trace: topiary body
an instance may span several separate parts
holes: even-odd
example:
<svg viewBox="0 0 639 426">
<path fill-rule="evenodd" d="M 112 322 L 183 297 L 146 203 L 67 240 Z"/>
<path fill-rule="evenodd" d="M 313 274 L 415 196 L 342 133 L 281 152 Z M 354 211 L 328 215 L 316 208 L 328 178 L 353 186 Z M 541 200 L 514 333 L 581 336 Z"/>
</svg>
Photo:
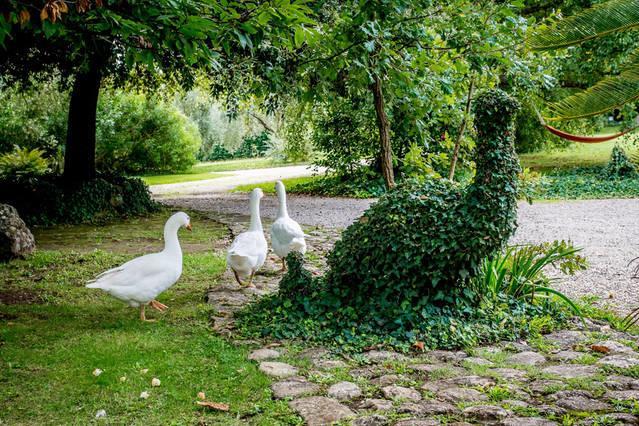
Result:
<svg viewBox="0 0 639 426">
<path fill-rule="evenodd" d="M 475 106 L 477 138 L 476 157 L 477 173 L 474 183 L 465 188 L 443 180 L 431 181 L 424 183 L 407 182 L 386 194 L 364 214 L 360 220 L 346 229 L 328 259 L 329 271 L 326 276 L 325 298 L 340 310 L 355 309 L 360 318 L 374 319 L 383 328 L 398 326 L 402 323 L 419 321 L 423 316 L 419 311 L 431 304 L 444 305 L 463 295 L 462 284 L 476 274 L 483 259 L 494 254 L 503 247 L 516 228 L 517 176 L 520 169 L 514 146 L 514 133 L 512 118 L 518 107 L 517 102 L 502 91 L 492 91 L 479 97 Z"/>
</svg>

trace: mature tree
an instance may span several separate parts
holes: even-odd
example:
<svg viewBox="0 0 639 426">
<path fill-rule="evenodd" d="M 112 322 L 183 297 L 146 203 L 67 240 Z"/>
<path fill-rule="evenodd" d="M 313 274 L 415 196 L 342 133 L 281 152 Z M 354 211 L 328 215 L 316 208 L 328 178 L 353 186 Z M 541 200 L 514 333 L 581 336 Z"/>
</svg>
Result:
<svg viewBox="0 0 639 426">
<path fill-rule="evenodd" d="M 190 85 L 197 70 L 214 71 L 222 60 L 232 60 L 236 55 L 245 56 L 262 43 L 285 48 L 292 45 L 296 27 L 312 23 L 308 17 L 310 10 L 303 1 L 279 0 L 65 0 L 5 0 L 0 6 L 0 75 L 7 80 L 28 82 L 36 74 L 58 73 L 72 82 L 65 156 L 64 175 L 70 180 L 85 180 L 95 177 L 95 132 L 96 108 L 101 83 L 106 76 L 124 80 L 135 73 L 138 77 L 171 76 L 181 84 Z"/>
<path fill-rule="evenodd" d="M 378 143 L 378 163 L 388 188 L 395 184 L 393 149 L 406 152 L 409 144 L 414 143 L 424 146 L 431 142 L 440 143 L 431 136 L 434 121 L 451 125 L 456 121 L 455 132 L 459 132 L 471 81 L 479 88 L 498 84 L 504 69 L 515 64 L 523 66 L 519 56 L 515 51 L 528 22 L 517 14 L 517 7 L 501 2 L 475 2 L 464 0 L 437 2 L 430 0 L 376 0 L 366 2 L 328 3 L 322 16 L 321 37 L 312 36 L 308 48 L 299 50 L 297 66 L 304 85 L 314 102 L 329 103 L 341 98 L 358 105 L 367 103 L 374 112 Z"/>
</svg>

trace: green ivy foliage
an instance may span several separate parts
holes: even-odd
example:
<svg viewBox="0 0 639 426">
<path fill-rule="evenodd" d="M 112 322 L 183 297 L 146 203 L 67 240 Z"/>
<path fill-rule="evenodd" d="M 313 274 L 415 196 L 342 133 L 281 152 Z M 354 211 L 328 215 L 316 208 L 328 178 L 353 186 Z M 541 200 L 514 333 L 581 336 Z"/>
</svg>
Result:
<svg viewBox="0 0 639 426">
<path fill-rule="evenodd" d="M 346 229 L 328 257 L 329 270 L 324 277 L 314 280 L 307 274 L 301 274 L 296 264 L 300 259 L 288 259 L 292 269 L 283 281 L 287 288 L 294 282 L 297 289 L 310 289 L 311 295 L 290 297 L 290 289 L 281 294 L 283 309 L 296 311 L 299 317 L 280 310 L 284 317 L 279 319 L 283 324 L 317 322 L 327 326 L 327 333 L 334 338 L 345 334 L 387 336 L 399 342 L 417 339 L 433 341 L 433 333 L 438 334 L 436 345 L 446 346 L 467 344 L 454 338 L 449 342 L 451 327 L 458 322 L 467 326 L 470 340 L 482 339 L 491 328 L 492 314 L 483 328 L 473 303 L 477 297 L 465 284 L 478 273 L 484 258 L 492 256 L 501 250 L 516 228 L 517 176 L 520 168 L 514 149 L 512 118 L 518 107 L 517 102 L 505 93 L 495 90 L 481 95 L 476 102 L 476 128 L 478 136 L 476 154 L 477 172 L 475 182 L 464 189 L 447 180 L 406 181 L 384 195 L 357 222 Z M 287 325 L 277 325 L 278 333 L 282 333 Z"/>
<path fill-rule="evenodd" d="M 53 176 L 37 177 L 0 182 L 0 202 L 14 206 L 28 225 L 49 225 L 69 223 L 101 222 L 109 219 L 146 214 L 155 211 L 160 207 L 152 200 L 148 188 L 141 179 L 116 176 L 105 176 L 75 185 L 67 185 L 61 177 Z"/>
</svg>

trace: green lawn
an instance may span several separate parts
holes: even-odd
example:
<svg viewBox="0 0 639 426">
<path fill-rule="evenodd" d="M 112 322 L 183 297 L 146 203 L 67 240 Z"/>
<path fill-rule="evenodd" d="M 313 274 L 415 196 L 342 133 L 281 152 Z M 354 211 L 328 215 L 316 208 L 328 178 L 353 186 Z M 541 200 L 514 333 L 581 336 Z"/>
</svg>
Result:
<svg viewBox="0 0 639 426">
<path fill-rule="evenodd" d="M 194 233 L 181 231 L 180 236 L 185 254 L 183 276 L 177 284 L 158 298 L 170 308 L 163 315 L 148 308 L 148 317 L 158 319 L 156 323 L 143 323 L 138 320 L 138 312 L 98 290 L 85 289 L 84 282 L 89 278 L 138 254 L 157 250 L 161 245 L 162 226 L 169 212 L 163 212 L 144 219 L 133 219 L 104 227 L 86 226 L 62 227 L 35 231 L 40 250 L 32 258 L 0 265 L 0 424 L 90 424 L 99 410 L 106 409 L 107 416 L 100 424 L 206 424 L 227 425 L 252 424 L 298 424 L 300 419 L 291 413 L 285 402 L 272 401 L 269 388 L 270 380 L 257 371 L 256 365 L 246 360 L 247 348 L 234 346 L 212 332 L 209 325 L 210 309 L 204 302 L 205 289 L 216 284 L 225 267 L 223 255 L 210 249 L 219 245 L 225 231 L 221 225 L 192 213 Z M 230 413 L 218 413 L 199 408 L 195 403 L 198 392 L 205 392 L 208 400 L 230 404 Z M 161 380 L 161 387 L 150 387 L 154 376 Z M 91 373 L 97 368 L 104 371 L 97 378 Z M 139 398 L 142 391 L 150 392 L 147 400 Z"/>
<path fill-rule="evenodd" d="M 213 179 L 230 175 L 219 173 L 237 170 L 255 169 L 286 166 L 299 164 L 303 163 L 285 163 L 269 158 L 256 158 L 254 159 L 244 159 L 199 163 L 184 173 L 159 175 L 142 176 L 142 179 L 149 185 L 154 185 Z"/>
<path fill-rule="evenodd" d="M 565 149 L 544 152 L 525 154 L 520 154 L 520 159 L 523 167 L 538 171 L 547 171 L 553 169 L 568 169 L 578 167 L 587 167 L 604 165 L 608 163 L 611 153 L 616 141 L 610 141 L 605 143 L 593 144 L 586 144 L 576 143 Z"/>
<path fill-rule="evenodd" d="M 270 182 L 256 183 L 257 184 L 240 185 L 234 188 L 231 192 L 248 192 L 255 188 L 260 188 L 266 193 L 271 194 L 275 194 L 275 181 L 268 181 Z M 296 178 L 282 179 L 282 181 L 287 189 L 289 190 L 293 189 L 295 185 L 307 183 L 317 179 L 321 178 L 321 176 L 309 176 L 307 177 L 300 177 Z"/>
</svg>

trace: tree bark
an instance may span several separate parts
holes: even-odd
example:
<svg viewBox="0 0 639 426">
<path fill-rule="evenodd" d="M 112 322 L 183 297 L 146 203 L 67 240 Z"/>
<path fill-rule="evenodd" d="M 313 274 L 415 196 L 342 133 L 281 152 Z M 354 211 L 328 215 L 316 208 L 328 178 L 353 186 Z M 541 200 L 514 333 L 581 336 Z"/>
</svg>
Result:
<svg viewBox="0 0 639 426">
<path fill-rule="evenodd" d="M 379 133 L 380 147 L 380 163 L 381 169 L 387 189 L 392 189 L 395 185 L 394 174 L 392 160 L 393 154 L 390 139 L 390 124 L 385 109 L 385 104 L 383 95 L 381 79 L 376 75 L 371 88 L 373 95 Z"/>
<path fill-rule="evenodd" d="M 455 173 L 456 164 L 458 159 L 459 152 L 461 141 L 463 137 L 467 123 L 468 117 L 470 113 L 472 98 L 474 87 L 474 78 L 471 78 L 468 91 L 468 96 L 466 105 L 465 110 L 465 114 L 462 120 L 455 143 L 453 155 L 451 160 L 451 164 L 449 174 L 449 180 L 453 180 Z"/>
<path fill-rule="evenodd" d="M 96 174 L 95 158 L 96 138 L 96 123 L 97 105 L 102 75 L 102 70 L 98 61 L 90 61 L 88 69 L 80 72 L 76 75 L 72 90 L 70 101 L 64 163 L 64 177 L 67 182 L 80 182 L 95 178 Z"/>
</svg>

